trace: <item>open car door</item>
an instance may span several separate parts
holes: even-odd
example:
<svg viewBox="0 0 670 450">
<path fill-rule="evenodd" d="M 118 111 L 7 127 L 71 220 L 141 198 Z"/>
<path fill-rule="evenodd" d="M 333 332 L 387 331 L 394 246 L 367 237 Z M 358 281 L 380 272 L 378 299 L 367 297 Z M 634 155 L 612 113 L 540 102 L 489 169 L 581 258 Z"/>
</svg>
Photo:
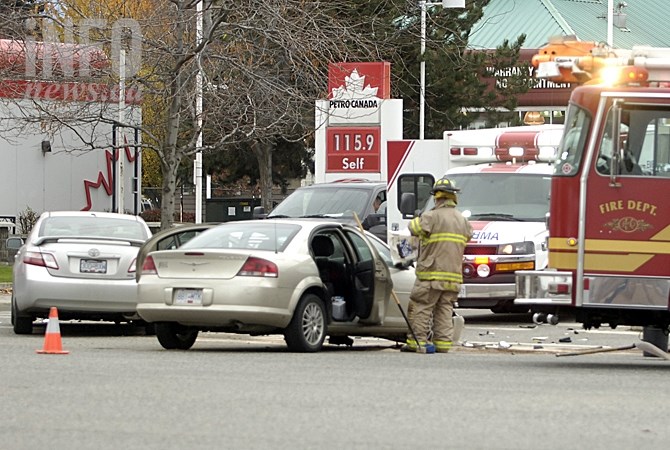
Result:
<svg viewBox="0 0 670 450">
<path fill-rule="evenodd" d="M 354 262 L 350 265 L 351 275 L 355 285 L 354 289 L 356 314 L 360 323 L 369 324 L 382 324 L 386 313 L 392 288 L 392 279 L 387 265 L 367 239 L 358 232 L 350 229 L 345 229 L 344 233 L 354 253 Z"/>
</svg>

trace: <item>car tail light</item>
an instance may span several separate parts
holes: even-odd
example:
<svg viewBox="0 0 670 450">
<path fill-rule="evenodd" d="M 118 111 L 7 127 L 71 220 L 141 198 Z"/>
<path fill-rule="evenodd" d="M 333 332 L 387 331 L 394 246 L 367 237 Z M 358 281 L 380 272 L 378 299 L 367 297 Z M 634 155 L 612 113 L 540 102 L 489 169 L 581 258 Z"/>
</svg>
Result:
<svg viewBox="0 0 670 450">
<path fill-rule="evenodd" d="M 259 258 L 253 257 L 249 257 L 236 276 L 244 276 L 267 277 L 278 278 L 278 267 L 272 262 Z"/>
<path fill-rule="evenodd" d="M 152 256 L 147 256 L 144 262 L 141 270 L 141 274 L 143 275 L 150 274 L 157 275 L 157 272 L 155 264 L 153 259 Z"/>
<path fill-rule="evenodd" d="M 24 255 L 22 261 L 26 264 L 46 267 L 54 269 L 59 269 L 57 262 L 54 255 L 50 253 L 44 253 L 31 251 L 27 251 Z"/>
</svg>

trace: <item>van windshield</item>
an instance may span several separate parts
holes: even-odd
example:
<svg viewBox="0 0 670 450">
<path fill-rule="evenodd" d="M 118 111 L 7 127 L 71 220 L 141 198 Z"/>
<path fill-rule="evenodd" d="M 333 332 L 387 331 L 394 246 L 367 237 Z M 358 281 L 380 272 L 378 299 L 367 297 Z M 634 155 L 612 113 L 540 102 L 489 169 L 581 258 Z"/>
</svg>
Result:
<svg viewBox="0 0 670 450">
<path fill-rule="evenodd" d="M 544 221 L 546 215 L 549 211 L 549 197 L 551 182 L 551 176 L 547 174 L 491 173 L 450 174 L 449 177 L 459 188 L 457 208 L 470 220 L 502 220 L 530 222 L 539 221 Z M 431 195 L 423 210 L 428 210 L 434 207 L 434 199 Z"/>
<path fill-rule="evenodd" d="M 303 217 L 353 217 L 354 211 L 359 217 L 363 217 L 367 207 L 372 203 L 372 191 L 344 186 L 333 186 L 314 188 L 304 188 L 298 189 L 281 202 L 268 216 L 268 218 L 288 217 L 292 218 Z"/>
</svg>

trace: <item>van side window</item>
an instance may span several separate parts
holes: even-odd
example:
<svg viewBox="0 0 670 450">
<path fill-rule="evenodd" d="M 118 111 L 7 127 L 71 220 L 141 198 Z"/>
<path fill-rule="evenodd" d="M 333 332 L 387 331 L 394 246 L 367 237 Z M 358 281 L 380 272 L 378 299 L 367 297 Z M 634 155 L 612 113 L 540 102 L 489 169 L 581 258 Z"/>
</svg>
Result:
<svg viewBox="0 0 670 450">
<path fill-rule="evenodd" d="M 425 205 L 427 200 L 431 197 L 430 193 L 434 184 L 435 180 L 433 176 L 429 174 L 405 174 L 398 177 L 398 203 L 397 207 L 400 208 L 400 200 L 404 193 L 413 193 L 416 200 L 415 210 L 420 209 Z"/>
</svg>

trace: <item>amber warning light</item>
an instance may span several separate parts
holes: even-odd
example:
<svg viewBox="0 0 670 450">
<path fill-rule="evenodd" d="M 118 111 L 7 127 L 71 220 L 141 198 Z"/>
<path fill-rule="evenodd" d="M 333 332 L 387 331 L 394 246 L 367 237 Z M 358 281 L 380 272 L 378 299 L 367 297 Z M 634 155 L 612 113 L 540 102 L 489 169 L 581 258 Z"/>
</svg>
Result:
<svg viewBox="0 0 670 450">
<path fill-rule="evenodd" d="M 618 67 L 612 66 L 602 70 L 600 83 L 601 82 L 606 85 L 613 86 L 648 86 L 648 71 L 644 68 L 633 66 Z"/>
</svg>

